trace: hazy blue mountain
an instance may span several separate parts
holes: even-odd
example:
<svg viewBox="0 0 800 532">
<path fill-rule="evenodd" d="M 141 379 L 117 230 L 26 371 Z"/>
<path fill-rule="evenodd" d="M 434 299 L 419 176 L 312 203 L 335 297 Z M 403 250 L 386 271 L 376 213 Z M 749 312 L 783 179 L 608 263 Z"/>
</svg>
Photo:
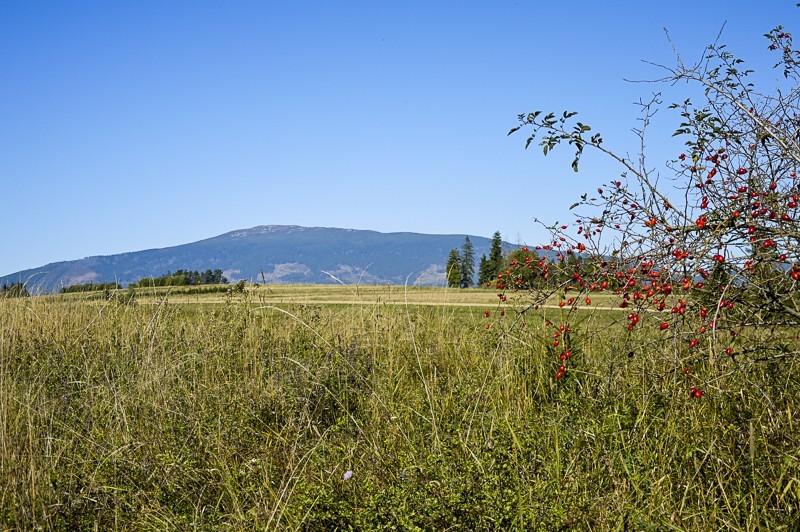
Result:
<svg viewBox="0 0 800 532">
<path fill-rule="evenodd" d="M 41 267 L 0 276 L 0 282 L 26 282 L 32 293 L 56 292 L 63 286 L 82 283 L 118 282 L 125 286 L 142 278 L 162 275 L 170 271 L 220 269 L 231 282 L 243 279 L 256 282 L 281 283 L 335 283 L 337 279 L 345 283 L 379 284 L 444 285 L 445 264 L 449 251 L 462 245 L 466 235 L 434 235 L 411 233 L 384 233 L 362 230 L 269 225 L 234 231 L 215 237 L 184 245 L 53 263 Z M 476 273 L 481 254 L 489 252 L 490 238 L 469 235 L 475 250 Z"/>
</svg>

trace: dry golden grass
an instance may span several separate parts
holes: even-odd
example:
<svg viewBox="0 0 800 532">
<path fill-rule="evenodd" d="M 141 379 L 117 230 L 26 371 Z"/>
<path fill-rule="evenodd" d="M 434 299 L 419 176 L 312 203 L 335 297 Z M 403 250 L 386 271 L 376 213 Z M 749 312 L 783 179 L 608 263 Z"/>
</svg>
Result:
<svg viewBox="0 0 800 532">
<path fill-rule="evenodd" d="M 328 304 L 351 305 L 377 305 L 442 306 L 489 308 L 495 307 L 500 303 L 497 290 L 481 288 L 459 289 L 436 287 L 426 287 L 390 285 L 366 285 L 354 286 L 335 284 L 325 285 L 280 284 L 276 285 L 248 285 L 245 291 L 251 301 L 272 304 Z M 172 301 L 185 304 L 220 304 L 225 302 L 227 296 L 223 293 L 201 294 L 186 293 L 188 289 L 181 287 L 161 287 L 153 289 L 141 289 L 136 292 L 139 302 L 157 303 L 167 296 Z M 612 294 L 604 293 L 592 294 L 592 305 L 587 306 L 580 302 L 576 305 L 579 310 L 610 309 L 616 308 L 616 300 Z M 510 299 L 518 301 L 519 305 L 527 305 L 526 294 L 509 292 L 505 294 Z M 548 300 L 547 307 L 556 309 L 560 299 L 554 295 Z"/>
<path fill-rule="evenodd" d="M 187 296 L 176 292 L 139 290 L 134 298 L 91 299 L 84 294 L 0 301 L 0 529 L 23 530 L 294 530 L 401 529 L 798 530 L 800 510 L 800 441 L 797 437 L 800 367 L 792 358 L 742 366 L 729 359 L 712 363 L 692 355 L 689 375 L 657 335 L 641 330 L 626 333 L 610 312 L 583 312 L 575 323 L 574 354 L 565 378 L 554 379 L 559 363 L 543 313 L 527 313 L 528 327 L 522 328 L 512 305 L 486 319 L 483 306 L 497 305 L 497 295 L 490 291 L 367 287 L 260 286 L 242 294 Z M 688 398 L 689 386 L 702 386 L 708 394 L 700 400 Z"/>
</svg>

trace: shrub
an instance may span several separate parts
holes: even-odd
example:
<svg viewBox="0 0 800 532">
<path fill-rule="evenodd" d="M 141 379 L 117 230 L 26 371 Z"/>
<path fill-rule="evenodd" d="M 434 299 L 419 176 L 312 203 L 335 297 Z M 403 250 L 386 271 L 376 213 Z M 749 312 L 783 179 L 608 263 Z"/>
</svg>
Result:
<svg viewBox="0 0 800 532">
<path fill-rule="evenodd" d="M 733 359 L 733 363 L 774 360 L 799 354 L 790 337 L 800 322 L 800 226 L 798 166 L 800 162 L 800 90 L 796 84 L 800 75 L 800 53 L 792 47 L 792 36 L 779 26 L 766 34 L 768 50 L 778 54 L 776 68 L 782 72 L 784 82 L 772 92 L 760 92 L 752 80 L 753 71 L 722 45 L 712 44 L 698 64 L 685 65 L 678 55 L 676 67 L 665 67 L 664 83 L 684 82 L 703 96 L 697 103 L 689 98 L 667 107 L 681 115 L 675 135 L 685 139 L 685 149 L 660 169 L 648 162 L 644 148 L 647 128 L 661 104 L 658 95 L 642 105 L 641 152 L 634 158 L 613 152 L 590 126 L 578 121 L 574 112 L 523 114 L 509 135 L 519 130 L 528 132 L 526 148 L 537 140 L 545 155 L 565 143 L 574 149 L 573 169 L 577 172 L 584 149 L 595 149 L 620 164 L 622 175 L 581 198 L 572 208 L 578 213 L 574 223 L 550 227 L 551 241 L 536 248 L 540 255 L 537 260 L 513 261 L 508 273 L 497 280 L 498 288 L 532 293 L 531 307 L 543 305 L 556 292 L 566 313 L 565 323 L 555 325 L 565 332 L 579 307 L 590 306 L 595 293 L 612 293 L 617 307 L 626 310 L 617 321 L 629 335 L 643 326 L 656 328 L 664 342 L 674 346 L 676 370 L 699 360 Z M 561 359 L 556 377 L 567 375 L 572 341 L 563 334 L 552 341 Z M 694 386 L 689 396 L 700 398 L 704 391 Z"/>
</svg>

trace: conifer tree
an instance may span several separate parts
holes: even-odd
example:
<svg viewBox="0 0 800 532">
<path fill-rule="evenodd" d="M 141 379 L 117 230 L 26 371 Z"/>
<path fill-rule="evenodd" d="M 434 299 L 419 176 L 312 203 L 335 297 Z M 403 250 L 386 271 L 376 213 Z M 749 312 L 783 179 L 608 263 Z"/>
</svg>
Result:
<svg viewBox="0 0 800 532">
<path fill-rule="evenodd" d="M 449 255 L 446 267 L 447 287 L 456 288 L 460 287 L 461 281 L 461 262 L 458 249 L 452 249 Z"/>
<path fill-rule="evenodd" d="M 463 245 L 462 245 L 460 258 L 461 274 L 461 279 L 460 284 L 461 288 L 466 288 L 472 286 L 474 283 L 474 275 L 475 271 L 474 264 L 474 248 L 468 236 L 467 236 Z"/>
<path fill-rule="evenodd" d="M 478 286 L 484 286 L 490 282 L 494 279 L 489 270 L 489 262 L 486 255 L 484 254 L 480 258 L 478 273 Z"/>
<path fill-rule="evenodd" d="M 487 267 L 487 273 L 488 277 L 487 282 L 496 278 L 502 268 L 504 262 L 501 233 L 497 230 L 492 237 L 489 257 Z"/>
</svg>

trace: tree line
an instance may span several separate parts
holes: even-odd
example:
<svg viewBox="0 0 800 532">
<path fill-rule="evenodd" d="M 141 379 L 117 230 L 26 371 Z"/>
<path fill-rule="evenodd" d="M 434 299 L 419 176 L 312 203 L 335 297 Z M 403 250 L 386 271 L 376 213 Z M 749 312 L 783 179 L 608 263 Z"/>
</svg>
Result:
<svg viewBox="0 0 800 532">
<path fill-rule="evenodd" d="M 447 287 L 455 288 L 466 288 L 475 285 L 475 270 L 474 247 L 467 235 L 462 246 L 451 250 L 448 257 L 446 268 Z M 484 286 L 497 278 L 504 266 L 505 260 L 503 253 L 501 235 L 499 231 L 494 233 L 491 243 L 490 252 L 488 258 L 485 254 L 481 256 L 478 269 L 478 286 Z"/>
<path fill-rule="evenodd" d="M 222 273 L 220 269 L 213 270 L 208 269 L 204 272 L 192 271 L 180 269 L 173 273 L 169 272 L 159 277 L 146 277 L 141 279 L 136 283 L 131 283 L 129 287 L 139 288 L 146 287 L 177 286 L 190 286 L 222 284 L 228 284 L 228 279 Z"/>
<path fill-rule="evenodd" d="M 115 282 L 109 283 L 91 283 L 71 285 L 60 289 L 60 294 L 97 291 L 114 290 L 123 288 L 120 284 Z"/>
<path fill-rule="evenodd" d="M 10 285 L 5 281 L 0 289 L 0 298 L 28 297 L 30 295 L 23 282 L 19 282 L 11 283 Z"/>
<path fill-rule="evenodd" d="M 479 262 L 477 279 L 477 286 L 482 287 L 491 286 L 498 289 L 530 290 L 563 286 L 569 287 L 571 281 L 589 275 L 595 267 L 582 254 L 573 252 L 549 255 L 538 245 L 535 250 L 523 245 L 504 254 L 501 235 L 498 230 L 492 237 L 489 255 L 483 254 Z M 468 236 L 463 245 L 450 251 L 446 267 L 447 286 L 453 288 L 464 288 L 476 286 L 474 279 L 474 248 Z M 619 288 L 620 278 L 615 276 L 606 279 L 603 288 L 615 289 Z"/>
</svg>

